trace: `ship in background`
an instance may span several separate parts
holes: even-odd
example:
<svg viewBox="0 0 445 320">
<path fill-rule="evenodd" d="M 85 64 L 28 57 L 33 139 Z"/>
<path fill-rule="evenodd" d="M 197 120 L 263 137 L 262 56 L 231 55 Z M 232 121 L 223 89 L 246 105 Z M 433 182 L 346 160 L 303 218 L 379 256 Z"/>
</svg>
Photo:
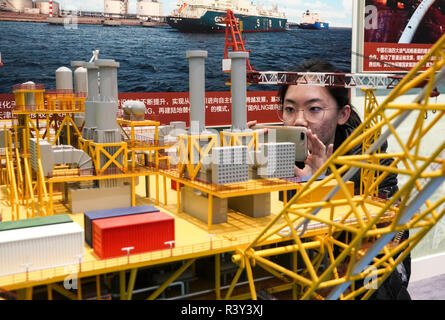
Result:
<svg viewBox="0 0 445 320">
<path fill-rule="evenodd" d="M 232 10 L 240 24 L 240 31 L 247 32 L 285 31 L 287 20 L 285 13 L 279 10 L 276 4 L 270 9 L 266 9 L 263 5 L 259 3 L 255 5 L 251 1 L 241 0 L 185 0 L 187 1 L 178 0 L 178 6 L 179 8 L 166 18 L 167 23 L 172 27 L 177 29 L 182 32 L 225 32 L 226 26 L 223 21 L 226 15 L 228 9 Z"/>
<path fill-rule="evenodd" d="M 318 13 L 314 13 L 307 10 L 303 15 L 303 16 L 299 25 L 299 28 L 304 29 L 315 29 L 320 30 L 325 29 L 329 29 L 329 23 L 321 19 Z"/>
</svg>

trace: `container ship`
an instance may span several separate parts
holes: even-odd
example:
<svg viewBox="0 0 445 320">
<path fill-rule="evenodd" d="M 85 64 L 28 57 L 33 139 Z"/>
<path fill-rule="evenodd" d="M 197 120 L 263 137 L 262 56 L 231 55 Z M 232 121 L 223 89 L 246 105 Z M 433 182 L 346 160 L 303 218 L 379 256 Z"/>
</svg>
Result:
<svg viewBox="0 0 445 320">
<path fill-rule="evenodd" d="M 174 10 L 172 14 L 167 17 L 167 23 L 172 27 L 177 29 L 182 32 L 224 32 L 226 27 L 223 21 L 226 15 L 227 9 L 231 9 L 234 13 L 236 18 L 239 22 L 241 31 L 248 32 L 260 32 L 285 31 L 287 20 L 285 13 L 278 10 L 278 6 L 274 5 L 271 9 L 264 8 L 262 4 L 254 4 L 249 1 L 243 0 L 189 0 L 186 2 L 180 0 L 178 3 L 178 9 Z"/>
<path fill-rule="evenodd" d="M 300 23 L 299 28 L 304 29 L 317 29 L 315 30 L 329 29 L 329 23 L 321 19 L 318 13 L 314 13 L 307 10 L 303 15 L 303 16 Z"/>
</svg>

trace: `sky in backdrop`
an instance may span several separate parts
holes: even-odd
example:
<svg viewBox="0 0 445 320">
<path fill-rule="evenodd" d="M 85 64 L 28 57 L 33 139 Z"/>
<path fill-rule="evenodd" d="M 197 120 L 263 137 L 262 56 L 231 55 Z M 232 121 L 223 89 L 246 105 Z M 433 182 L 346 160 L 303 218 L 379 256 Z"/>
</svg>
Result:
<svg viewBox="0 0 445 320">
<path fill-rule="evenodd" d="M 267 8 L 271 8 L 273 4 L 278 3 L 278 8 L 284 11 L 289 21 L 299 23 L 302 15 L 307 9 L 319 13 L 322 18 L 329 22 L 332 27 L 352 27 L 352 0 L 318 0 L 314 1 L 308 0 L 287 0 L 273 1 L 265 0 L 261 1 L 253 0 L 254 4 L 260 2 Z M 55 0 L 61 4 L 62 9 L 73 10 L 103 11 L 104 5 L 104 0 Z M 158 0 L 163 6 L 163 15 L 169 15 L 177 6 L 177 0 Z M 130 13 L 136 13 L 136 6 L 137 0 L 129 0 L 129 9 Z"/>
</svg>

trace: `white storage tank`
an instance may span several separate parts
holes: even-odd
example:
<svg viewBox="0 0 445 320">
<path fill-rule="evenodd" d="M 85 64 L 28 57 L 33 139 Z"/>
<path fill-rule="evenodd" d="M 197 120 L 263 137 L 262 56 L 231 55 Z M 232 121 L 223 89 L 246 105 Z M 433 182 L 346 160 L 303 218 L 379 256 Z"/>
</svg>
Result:
<svg viewBox="0 0 445 320">
<path fill-rule="evenodd" d="M 40 9 L 36 8 L 25 8 L 24 11 L 25 14 L 40 14 Z"/>
<path fill-rule="evenodd" d="M 78 67 L 74 72 L 75 93 L 86 96 L 88 92 L 88 86 L 87 69 L 83 67 Z"/>
<path fill-rule="evenodd" d="M 50 9 L 49 1 L 47 0 L 39 0 L 35 1 L 35 7 L 40 9 L 40 13 L 42 14 L 49 15 Z M 52 3 L 52 8 L 53 16 L 57 16 L 59 13 L 59 9 L 60 7 L 58 2 L 54 1 Z"/>
<path fill-rule="evenodd" d="M 5 9 L 9 11 L 19 12 L 23 12 L 26 10 L 24 9 L 29 9 L 33 8 L 33 4 L 32 0 L 2 0 L 4 1 L 0 1 L 0 2 Z"/>
<path fill-rule="evenodd" d="M 162 3 L 160 3 L 155 0 L 138 0 L 137 5 L 137 15 L 138 17 L 145 16 L 157 16 L 155 17 L 163 16 Z"/>
<path fill-rule="evenodd" d="M 56 70 L 56 89 L 59 90 L 67 90 L 72 92 L 73 90 L 73 75 L 72 70 L 66 67 L 61 67 Z"/>
<path fill-rule="evenodd" d="M 119 16 L 128 14 L 128 0 L 104 0 L 104 14 L 110 16 Z"/>
<path fill-rule="evenodd" d="M 76 222 L 67 223 L 4 231 L 0 232 L 0 261 L 8 263 L 0 263 L 0 276 L 10 274 L 62 266 L 75 264 L 79 263 L 79 259 L 84 256 L 84 230 Z"/>
</svg>

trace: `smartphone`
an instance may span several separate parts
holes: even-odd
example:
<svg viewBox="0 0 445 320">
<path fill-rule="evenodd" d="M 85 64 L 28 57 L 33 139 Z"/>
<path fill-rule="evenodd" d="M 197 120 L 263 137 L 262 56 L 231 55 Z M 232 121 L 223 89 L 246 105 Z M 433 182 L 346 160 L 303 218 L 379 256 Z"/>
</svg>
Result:
<svg viewBox="0 0 445 320">
<path fill-rule="evenodd" d="M 255 130 L 260 129 L 268 129 L 268 133 L 266 134 L 265 141 L 271 142 L 269 138 L 273 137 L 275 135 L 276 142 L 280 143 L 283 142 L 290 142 L 295 144 L 295 151 L 296 161 L 302 162 L 306 160 L 308 152 L 307 133 L 307 128 L 303 127 L 293 126 L 284 126 L 262 125 L 257 125 L 251 128 L 251 129 Z"/>
</svg>

